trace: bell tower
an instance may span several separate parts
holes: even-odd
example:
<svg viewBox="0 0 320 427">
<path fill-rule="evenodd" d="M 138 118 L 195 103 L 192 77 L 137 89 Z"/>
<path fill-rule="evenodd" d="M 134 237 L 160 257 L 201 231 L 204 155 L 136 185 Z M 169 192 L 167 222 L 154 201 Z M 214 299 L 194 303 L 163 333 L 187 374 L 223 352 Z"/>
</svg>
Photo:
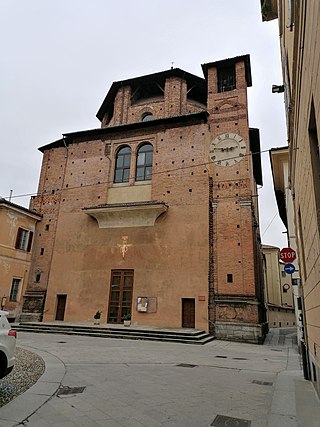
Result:
<svg viewBox="0 0 320 427">
<path fill-rule="evenodd" d="M 262 184 L 261 171 L 259 133 L 258 129 L 250 129 L 248 123 L 247 87 L 251 85 L 250 55 L 245 55 L 203 65 L 203 69 L 208 87 L 207 107 L 209 115 L 208 120 L 210 132 L 210 139 L 208 147 L 209 177 L 209 240 L 210 244 L 209 275 L 209 293 L 208 314 L 211 331 L 217 338 L 256 342 L 263 342 L 266 327 L 263 300 L 263 291 L 262 258 L 260 258 L 257 198 L 257 184 Z"/>
</svg>

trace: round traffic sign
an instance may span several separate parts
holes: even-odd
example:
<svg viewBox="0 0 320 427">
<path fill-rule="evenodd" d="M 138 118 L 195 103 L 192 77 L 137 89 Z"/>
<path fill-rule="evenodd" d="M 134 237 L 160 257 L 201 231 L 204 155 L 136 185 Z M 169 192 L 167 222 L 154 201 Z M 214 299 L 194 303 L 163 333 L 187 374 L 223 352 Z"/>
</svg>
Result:
<svg viewBox="0 0 320 427">
<path fill-rule="evenodd" d="M 283 248 L 280 252 L 279 256 L 281 261 L 286 262 L 284 263 L 289 263 L 293 262 L 296 258 L 296 251 L 291 248 Z"/>
<path fill-rule="evenodd" d="M 284 267 L 284 271 L 288 274 L 293 274 L 295 271 L 295 266 L 293 264 L 289 263 L 288 265 L 287 263 Z"/>
</svg>

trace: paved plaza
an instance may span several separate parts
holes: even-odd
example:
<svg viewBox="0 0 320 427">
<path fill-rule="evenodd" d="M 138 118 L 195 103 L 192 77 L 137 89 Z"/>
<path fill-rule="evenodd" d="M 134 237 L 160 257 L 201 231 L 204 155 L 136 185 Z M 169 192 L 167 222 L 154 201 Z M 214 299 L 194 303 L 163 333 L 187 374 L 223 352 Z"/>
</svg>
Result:
<svg viewBox="0 0 320 427">
<path fill-rule="evenodd" d="M 98 426 L 117 427 L 202 427 L 213 426 L 285 427 L 289 426 L 318 427 L 320 422 L 320 405 L 311 384 L 302 378 L 300 359 L 295 343 L 295 329 L 284 330 L 276 329 L 270 334 L 263 346 L 214 340 L 203 346 L 168 343 L 48 334 L 19 333 L 18 346 L 39 354 L 46 362 L 46 371 L 36 384 L 27 391 L 0 409 L 0 426 L 5 427 L 23 425 L 33 427 L 72 427 L 77 426 L 94 427 Z"/>
</svg>

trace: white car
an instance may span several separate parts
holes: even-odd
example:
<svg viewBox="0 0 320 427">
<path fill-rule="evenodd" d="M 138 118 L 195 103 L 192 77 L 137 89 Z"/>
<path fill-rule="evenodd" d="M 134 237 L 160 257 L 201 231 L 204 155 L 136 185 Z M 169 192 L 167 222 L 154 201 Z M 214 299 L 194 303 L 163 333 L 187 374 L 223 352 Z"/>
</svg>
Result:
<svg viewBox="0 0 320 427">
<path fill-rule="evenodd" d="M 10 325 L 7 319 L 8 312 L 0 310 L 0 378 L 2 378 L 11 372 L 14 366 L 15 360 L 16 336 L 16 331 L 12 330 Z"/>
</svg>

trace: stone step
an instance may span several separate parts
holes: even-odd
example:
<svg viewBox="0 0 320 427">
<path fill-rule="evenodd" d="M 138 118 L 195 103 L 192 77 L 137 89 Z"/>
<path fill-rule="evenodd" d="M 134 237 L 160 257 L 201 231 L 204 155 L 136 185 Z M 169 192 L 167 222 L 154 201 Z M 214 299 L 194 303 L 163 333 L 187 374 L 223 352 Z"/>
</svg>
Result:
<svg viewBox="0 0 320 427">
<path fill-rule="evenodd" d="M 45 333 L 49 333 L 73 335 L 93 336 L 105 338 L 130 339 L 137 340 L 145 340 L 182 343 L 189 344 L 195 344 L 202 345 L 211 341 L 215 338 L 204 331 L 195 330 L 187 331 L 181 331 L 160 330 L 148 329 L 122 328 L 102 327 L 98 326 L 94 327 L 88 326 L 69 325 L 65 324 L 61 325 L 46 324 L 40 323 L 21 323 L 12 325 L 15 330 L 24 332 Z"/>
<path fill-rule="evenodd" d="M 154 335 L 161 334 L 165 333 L 166 335 L 179 336 L 185 336 L 189 337 L 192 336 L 196 337 L 206 332 L 202 330 L 185 329 L 177 330 L 164 329 L 160 328 L 154 329 L 142 328 L 135 328 L 134 326 L 126 327 L 120 325 L 119 327 L 105 326 L 98 326 L 80 325 L 64 323 L 51 323 L 29 322 L 21 322 L 16 324 L 13 324 L 14 328 L 23 328 L 28 327 L 29 329 L 33 328 L 38 329 L 40 328 L 45 330 L 46 329 L 58 328 L 62 330 L 86 331 L 90 330 L 91 331 L 108 331 L 117 333 L 121 331 L 125 333 L 143 333 L 147 332 Z"/>
</svg>

